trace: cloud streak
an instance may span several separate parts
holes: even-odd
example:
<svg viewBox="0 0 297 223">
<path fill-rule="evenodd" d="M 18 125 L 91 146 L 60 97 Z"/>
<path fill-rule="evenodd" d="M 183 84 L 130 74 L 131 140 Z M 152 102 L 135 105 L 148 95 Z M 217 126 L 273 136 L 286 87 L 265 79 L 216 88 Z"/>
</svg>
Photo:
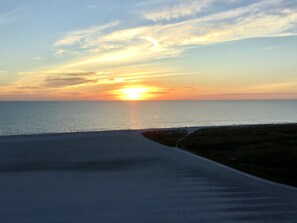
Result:
<svg viewBox="0 0 297 223">
<path fill-rule="evenodd" d="M 131 28 L 112 30 L 107 30 L 111 27 L 118 26 L 117 22 L 104 25 L 96 28 L 92 27 L 87 29 L 71 32 L 61 39 L 56 42 L 54 46 L 73 46 L 76 51 L 78 45 L 83 53 L 79 60 L 69 62 L 62 68 L 67 69 L 80 68 L 89 66 L 123 64 L 132 62 L 136 63 L 148 60 L 179 56 L 187 49 L 192 47 L 250 38 L 288 36 L 297 34 L 297 12 L 296 8 L 290 8 L 283 4 L 284 0 L 272 0 L 259 2 L 229 10 L 212 14 L 197 18 L 193 18 L 180 22 L 175 22 L 167 24 L 155 24 Z"/>
<path fill-rule="evenodd" d="M 142 5 L 142 7 L 146 7 L 155 8 L 152 10 L 143 12 L 142 15 L 145 18 L 149 20 L 156 21 L 160 21 L 164 20 L 169 21 L 173 19 L 177 19 L 183 17 L 194 15 L 200 12 L 204 9 L 210 6 L 215 1 L 213 0 L 199 0 L 201 1 L 193 0 L 177 0 L 169 2 L 167 0 L 166 2 L 162 0 L 158 0 L 156 1 L 152 1 L 146 4 Z M 173 4 L 169 7 L 168 8 L 167 4 Z M 160 7 L 162 4 L 166 3 L 166 4 Z"/>
<path fill-rule="evenodd" d="M 77 44 L 84 46 L 84 44 L 91 40 L 96 36 L 97 37 L 99 36 L 105 31 L 120 24 L 120 22 L 119 21 L 115 21 L 104 25 L 96 26 L 70 32 L 64 37 L 56 42 L 54 45 L 55 46 L 68 46 L 72 45 Z"/>
<path fill-rule="evenodd" d="M 65 87 L 81 85 L 83 84 L 96 83 L 96 77 L 97 77 L 96 73 L 92 72 L 81 72 L 79 73 L 65 73 L 55 74 L 45 78 L 43 87 L 44 86 L 46 88 L 54 88 Z"/>
<path fill-rule="evenodd" d="M 15 16 L 19 13 L 25 9 L 23 8 L 18 8 L 11 10 L 7 12 L 0 14 L 0 25 L 3 24 L 11 22 L 13 22 L 17 19 L 16 18 Z"/>
<path fill-rule="evenodd" d="M 33 89 L 62 88 L 67 87 L 95 85 L 105 85 L 122 83 L 137 82 L 142 82 L 143 80 L 154 79 L 166 78 L 170 77 L 179 76 L 189 75 L 193 73 L 166 71 L 160 71 L 138 72 L 128 71 L 125 74 L 125 70 L 115 70 L 112 72 L 107 71 L 103 72 L 82 72 L 60 73 L 52 72 L 54 73 L 46 72 L 45 73 L 39 72 L 35 72 L 23 73 L 24 77 L 20 80 L 17 88 L 20 89 L 28 88 Z M 35 83 L 31 83 L 29 88 L 27 84 L 32 77 L 40 74 L 39 79 L 35 79 L 36 81 Z"/>
</svg>

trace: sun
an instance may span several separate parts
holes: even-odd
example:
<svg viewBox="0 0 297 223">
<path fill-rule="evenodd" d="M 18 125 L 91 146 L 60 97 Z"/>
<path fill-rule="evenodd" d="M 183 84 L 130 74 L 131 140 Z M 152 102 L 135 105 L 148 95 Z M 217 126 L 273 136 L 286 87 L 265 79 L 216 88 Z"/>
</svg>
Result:
<svg viewBox="0 0 297 223">
<path fill-rule="evenodd" d="M 135 85 L 131 85 L 129 86 L 124 86 L 121 88 L 115 89 L 110 91 L 110 92 L 113 96 L 113 98 L 115 98 L 119 100 L 132 101 L 145 100 L 149 100 L 155 98 L 161 93 L 164 91 L 159 87 L 153 86 Z"/>
<path fill-rule="evenodd" d="M 121 89 L 120 96 L 121 99 L 124 100 L 141 100 L 146 98 L 146 93 L 149 91 L 146 88 L 142 87 L 130 87 L 132 88 L 127 88 Z"/>
</svg>

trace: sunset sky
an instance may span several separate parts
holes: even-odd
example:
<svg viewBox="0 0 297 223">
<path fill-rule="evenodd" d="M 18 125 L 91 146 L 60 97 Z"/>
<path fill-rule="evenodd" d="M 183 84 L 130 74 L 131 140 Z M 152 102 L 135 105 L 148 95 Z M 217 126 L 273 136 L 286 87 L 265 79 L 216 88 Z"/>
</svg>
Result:
<svg viewBox="0 0 297 223">
<path fill-rule="evenodd" d="M 52 0 L 48 1 L 34 0 L 0 0 L 0 100 L 125 100 L 148 99 L 156 100 L 253 99 L 297 99 L 297 0 L 291 0 L 154 0 Z"/>
</svg>

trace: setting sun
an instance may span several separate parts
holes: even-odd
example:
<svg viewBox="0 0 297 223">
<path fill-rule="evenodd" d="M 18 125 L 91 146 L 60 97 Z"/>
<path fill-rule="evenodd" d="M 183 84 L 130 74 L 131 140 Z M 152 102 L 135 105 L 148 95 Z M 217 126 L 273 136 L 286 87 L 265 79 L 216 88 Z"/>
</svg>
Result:
<svg viewBox="0 0 297 223">
<path fill-rule="evenodd" d="M 120 96 L 122 100 L 139 100 L 147 98 L 145 94 L 149 91 L 145 88 L 141 87 L 136 88 L 136 87 L 134 88 L 129 88 L 121 89 L 121 94 Z"/>
<path fill-rule="evenodd" d="M 146 100 L 155 98 L 159 96 L 162 92 L 163 91 L 162 88 L 154 86 L 153 86 L 134 85 L 130 86 L 126 86 L 122 88 L 110 91 L 110 94 L 114 96 L 112 97 L 121 100 L 128 100 L 132 101 L 139 100 Z"/>
<path fill-rule="evenodd" d="M 125 88 L 127 89 L 122 89 L 122 94 L 123 92 L 122 98 L 126 100 L 138 100 L 143 99 L 145 92 L 146 92 L 148 91 L 144 88 Z"/>
</svg>

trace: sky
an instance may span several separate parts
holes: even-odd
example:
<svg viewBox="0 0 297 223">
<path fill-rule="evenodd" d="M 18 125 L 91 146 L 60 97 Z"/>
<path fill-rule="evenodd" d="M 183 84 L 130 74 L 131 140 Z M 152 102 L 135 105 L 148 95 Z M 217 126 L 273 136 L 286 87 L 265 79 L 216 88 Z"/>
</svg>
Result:
<svg viewBox="0 0 297 223">
<path fill-rule="evenodd" d="M 231 100 L 254 99 L 297 99 L 297 0 L 292 0 L 124 0 L 53 0 L 49 1 L 35 0 L 0 0 L 0 100 L 181 100 Z"/>
</svg>

